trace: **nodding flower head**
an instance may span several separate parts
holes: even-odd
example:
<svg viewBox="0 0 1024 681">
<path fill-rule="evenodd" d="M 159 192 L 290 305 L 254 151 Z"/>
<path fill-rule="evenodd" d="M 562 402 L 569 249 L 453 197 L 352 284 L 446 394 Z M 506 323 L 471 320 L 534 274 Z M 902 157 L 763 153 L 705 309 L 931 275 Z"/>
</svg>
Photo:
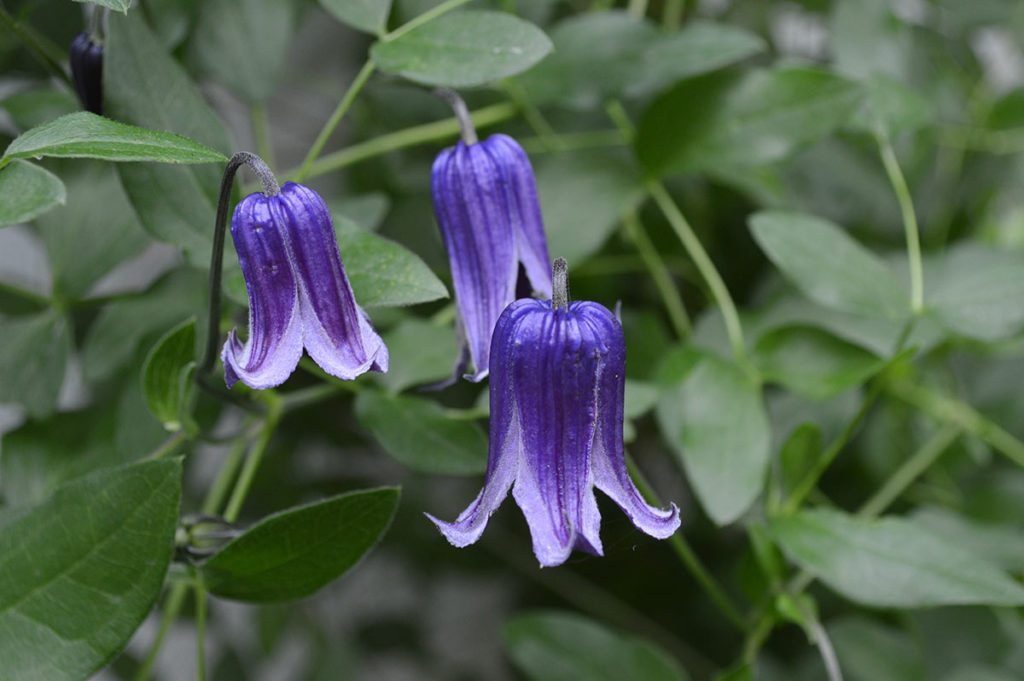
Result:
<svg viewBox="0 0 1024 681">
<path fill-rule="evenodd" d="M 656 538 L 668 538 L 681 524 L 676 505 L 665 511 L 647 505 L 627 473 L 623 440 L 625 343 L 621 326 L 610 310 L 594 302 L 569 302 L 564 288 L 554 303 L 523 298 L 508 305 L 496 323 L 490 350 L 490 446 L 486 479 L 480 495 L 451 524 L 429 516 L 453 546 L 462 547 L 478 541 L 492 513 L 500 506 L 510 488 L 529 525 L 535 554 L 543 567 L 564 563 L 574 548 L 601 556 L 600 517 L 593 489 L 598 488 L 619 505 L 638 529 Z"/>
<path fill-rule="evenodd" d="M 481 142 L 462 142 L 441 152 L 433 164 L 432 189 L 435 212 L 447 250 L 453 278 L 464 357 L 456 371 L 461 371 L 471 359 L 474 369 L 466 378 L 478 382 L 487 375 L 491 334 L 502 310 L 516 298 L 516 283 L 521 263 L 532 288 L 543 297 L 550 298 L 552 285 L 546 239 L 531 165 L 523 149 L 509 136 L 497 134 Z"/>
<path fill-rule="evenodd" d="M 103 99 L 102 80 L 104 49 L 102 45 L 94 41 L 85 31 L 75 37 L 71 44 L 69 54 L 69 61 L 73 85 L 83 110 L 99 115 L 103 114 Z"/>
<path fill-rule="evenodd" d="M 329 374 L 349 380 L 369 370 L 387 371 L 388 350 L 373 328 L 367 315 L 356 303 L 341 260 L 330 213 L 322 198 L 310 188 L 288 181 L 274 194 L 253 193 L 242 200 L 233 213 L 231 232 L 246 284 L 250 305 L 248 340 L 242 345 L 233 329 L 222 351 L 227 386 L 239 381 L 259 390 L 282 384 L 296 367 L 305 348 L 315 362 Z"/>
</svg>

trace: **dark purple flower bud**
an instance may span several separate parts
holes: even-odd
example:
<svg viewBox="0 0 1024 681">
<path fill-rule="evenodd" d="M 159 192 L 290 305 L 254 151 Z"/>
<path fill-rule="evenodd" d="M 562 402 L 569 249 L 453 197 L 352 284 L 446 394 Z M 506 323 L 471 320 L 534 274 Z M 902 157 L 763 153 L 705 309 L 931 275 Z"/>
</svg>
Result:
<svg viewBox="0 0 1024 681">
<path fill-rule="evenodd" d="M 83 110 L 99 115 L 103 114 L 103 98 L 102 81 L 104 49 L 102 45 L 94 42 L 87 32 L 81 32 L 73 40 L 70 47 L 69 58 L 72 81 Z"/>
<path fill-rule="evenodd" d="M 608 309 L 594 302 L 574 302 L 562 308 L 539 300 L 519 299 L 507 307 L 496 324 L 490 351 L 490 447 L 486 480 L 479 496 L 452 524 L 428 516 L 454 546 L 462 547 L 478 541 L 491 515 L 503 501 L 514 482 L 513 495 L 529 525 L 535 554 L 542 567 L 564 563 L 574 548 L 602 556 L 599 533 L 600 517 L 593 490 L 596 486 L 620 506 L 639 530 L 659 539 L 670 537 L 680 525 L 678 508 L 673 504 L 667 512 L 647 505 L 627 473 L 623 442 L 625 341 L 620 323 Z"/>
<path fill-rule="evenodd" d="M 287 182 L 276 195 L 250 194 L 237 205 L 232 219 L 231 232 L 246 283 L 250 303 L 249 338 L 243 346 L 233 329 L 222 351 L 226 382 L 229 387 L 239 380 L 252 388 L 263 389 L 281 384 L 296 367 L 304 349 L 329 374 L 349 380 L 369 370 L 387 371 L 388 350 L 372 327 L 367 315 L 356 303 L 341 260 L 329 210 L 319 194 L 303 185 Z"/>
<path fill-rule="evenodd" d="M 514 300 L 519 263 L 523 265 L 531 286 L 544 297 L 550 298 L 552 289 L 548 252 L 532 169 L 526 153 L 512 138 L 497 133 L 483 142 L 469 144 L 462 142 L 441 152 L 435 161 L 432 172 L 432 189 L 435 211 L 448 252 L 459 313 L 460 335 L 473 364 L 470 380 L 480 381 L 487 375 L 491 334 L 499 315 Z"/>
</svg>

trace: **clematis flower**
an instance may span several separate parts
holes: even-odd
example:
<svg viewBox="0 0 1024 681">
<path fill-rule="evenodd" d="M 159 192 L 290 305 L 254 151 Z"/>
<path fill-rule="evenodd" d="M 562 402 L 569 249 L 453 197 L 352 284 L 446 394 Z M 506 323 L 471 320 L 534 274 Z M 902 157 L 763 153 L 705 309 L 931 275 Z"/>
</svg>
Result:
<svg viewBox="0 0 1024 681">
<path fill-rule="evenodd" d="M 490 356 L 490 448 L 485 484 L 477 498 L 451 524 L 427 515 L 454 546 L 463 547 L 478 541 L 492 513 L 501 505 L 510 488 L 529 525 L 534 552 L 542 567 L 562 564 L 575 548 L 601 556 L 600 517 L 593 489 L 598 488 L 619 505 L 638 529 L 656 538 L 669 538 L 681 524 L 677 506 L 664 511 L 647 505 L 627 473 L 623 442 L 625 341 L 620 323 L 608 309 L 594 302 L 569 302 L 556 274 L 554 302 L 518 299 L 505 309 L 495 327 Z"/>
<path fill-rule="evenodd" d="M 233 213 L 231 232 L 246 283 L 250 306 L 248 339 L 243 346 L 233 329 L 222 351 L 227 386 L 239 381 L 259 390 L 281 384 L 297 366 L 304 346 L 314 361 L 329 374 L 349 380 L 369 370 L 387 371 L 388 350 L 373 328 L 367 315 L 356 303 L 341 260 L 329 210 L 321 197 L 308 187 L 288 181 L 274 194 L 253 193 L 242 200 Z"/>
<path fill-rule="evenodd" d="M 81 32 L 72 41 L 69 52 L 69 62 L 73 85 L 83 110 L 102 116 L 103 97 L 102 80 L 104 50 L 103 46 L 92 39 L 87 32 Z"/>
<path fill-rule="evenodd" d="M 499 315 L 515 297 L 520 262 L 532 288 L 549 299 L 552 286 L 548 252 L 532 169 L 526 153 L 512 138 L 498 133 L 478 143 L 464 104 L 452 92 L 445 92 L 446 97 L 453 101 L 463 129 L 464 140 L 440 153 L 432 166 L 432 192 L 435 211 L 449 257 L 458 309 L 458 331 L 463 348 L 463 358 L 455 371 L 461 372 L 471 359 L 473 371 L 465 377 L 479 382 L 487 375 L 491 334 Z"/>
</svg>

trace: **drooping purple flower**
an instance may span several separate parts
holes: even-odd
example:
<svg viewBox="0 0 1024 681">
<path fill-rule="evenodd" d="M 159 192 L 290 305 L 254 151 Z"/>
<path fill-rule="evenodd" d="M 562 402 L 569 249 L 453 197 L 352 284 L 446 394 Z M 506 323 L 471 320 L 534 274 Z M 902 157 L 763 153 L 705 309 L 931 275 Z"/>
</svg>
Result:
<svg viewBox="0 0 1024 681">
<path fill-rule="evenodd" d="M 103 101 L 102 80 L 104 49 L 102 45 L 94 41 L 85 31 L 77 35 L 72 41 L 69 52 L 69 62 L 73 85 L 83 110 L 99 115 L 103 114 Z"/>
<path fill-rule="evenodd" d="M 433 165 L 432 188 L 435 211 L 448 253 L 458 308 L 459 335 L 474 369 L 466 378 L 478 382 L 487 375 L 491 334 L 499 315 L 515 298 L 516 282 L 521 262 L 532 288 L 545 297 L 550 297 L 552 285 L 546 239 L 531 165 L 523 149 L 509 136 L 497 134 L 481 142 L 467 143 L 463 141 L 439 154 Z"/>
<path fill-rule="evenodd" d="M 463 547 L 478 541 L 491 515 L 503 501 L 510 488 L 529 525 L 535 554 L 542 566 L 560 565 L 575 548 L 601 556 L 600 517 L 593 490 L 600 489 L 621 507 L 638 529 L 656 538 L 669 538 L 681 524 L 677 506 L 664 511 L 647 505 L 627 473 L 623 442 L 625 341 L 620 323 L 608 309 L 594 302 L 576 302 L 563 306 L 546 301 L 519 299 L 507 307 L 495 326 L 490 357 L 490 445 L 486 480 L 479 496 L 452 524 L 428 516 L 454 546 Z"/>
<path fill-rule="evenodd" d="M 308 187 L 288 181 L 275 196 L 255 193 L 243 198 L 233 213 L 231 232 L 246 283 L 250 304 L 249 337 L 243 346 L 232 329 L 222 351 L 227 386 L 239 381 L 259 390 L 281 384 L 297 366 L 304 346 L 314 361 L 329 374 L 350 380 L 368 370 L 387 371 L 388 350 L 371 325 L 368 316 L 356 303 L 341 260 L 329 210 L 321 197 Z"/>
</svg>

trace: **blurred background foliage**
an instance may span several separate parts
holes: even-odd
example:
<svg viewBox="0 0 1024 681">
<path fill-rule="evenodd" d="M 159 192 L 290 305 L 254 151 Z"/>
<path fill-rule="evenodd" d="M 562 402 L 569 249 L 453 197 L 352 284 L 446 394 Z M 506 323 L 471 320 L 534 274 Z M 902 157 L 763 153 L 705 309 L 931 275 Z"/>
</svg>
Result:
<svg viewBox="0 0 1024 681">
<path fill-rule="evenodd" d="M 414 387 L 446 376 L 455 358 L 448 265 L 429 201 L 430 162 L 455 135 L 448 108 L 421 85 L 455 79 L 459 64 L 417 74 L 413 58 L 374 47 L 377 66 L 306 178 L 331 204 L 353 286 L 391 349 L 391 371 L 291 406 L 276 429 L 239 518 L 244 525 L 291 507 L 355 489 L 400 485 L 401 502 L 381 543 L 349 574 L 305 599 L 267 606 L 211 597 L 205 634 L 207 670 L 211 679 L 759 679 L 765 681 L 824 679 L 830 650 L 850 681 L 1007 681 L 1024 678 L 1024 621 L 1020 613 L 1024 542 L 1024 5 L 1014 0 L 633 0 L 626 8 L 607 1 L 478 0 L 470 7 L 512 13 L 544 30 L 555 49 L 531 70 L 462 92 L 484 133 L 515 135 L 533 159 L 552 255 L 569 259 L 573 298 L 620 306 L 628 346 L 627 433 L 629 450 L 661 498 L 680 504 L 684 537 L 743 616 L 731 623 L 669 547 L 640 534 L 603 497 L 605 558 L 577 554 L 561 568 L 538 570 L 520 513 L 506 502 L 477 546 L 454 551 L 422 515 L 453 517 L 478 491 L 486 457 L 486 402 L 479 386 L 464 383 L 435 395 Z M 174 447 L 185 454 L 181 512 L 197 511 L 237 437 L 250 438 L 254 419 L 243 410 L 202 393 L 175 442 L 146 405 L 142 366 L 160 338 L 192 316 L 205 334 L 206 270 L 220 168 L 45 159 L 35 164 L 61 178 L 65 201 L 26 224 L 0 228 L 0 403 L 0 522 L 11 523 L 67 481 Z M 358 3 L 332 0 L 145 0 L 106 25 L 106 114 L 117 120 L 181 134 L 221 152 L 257 150 L 282 178 L 296 177 L 318 133 L 366 61 L 375 36 L 432 8 L 433 0 Z M 79 107 L 72 91 L 9 31 L 0 34 L 0 143 Z M 4 10 L 60 63 L 88 7 L 65 0 L 5 0 Z M 152 676 L 170 681 L 195 677 L 195 606 L 189 600 L 169 629 Z M 737 305 L 744 338 L 731 337 L 713 288 L 679 242 L 680 220 L 691 225 Z M 159 608 L 96 679 L 133 679 L 158 634 Z M 920 309 L 914 308 L 905 234 L 909 207 L 919 222 L 923 275 Z M 229 247 L 224 328 L 246 324 L 245 290 Z M 314 371 L 298 371 L 281 394 L 324 386 Z"/>
</svg>

